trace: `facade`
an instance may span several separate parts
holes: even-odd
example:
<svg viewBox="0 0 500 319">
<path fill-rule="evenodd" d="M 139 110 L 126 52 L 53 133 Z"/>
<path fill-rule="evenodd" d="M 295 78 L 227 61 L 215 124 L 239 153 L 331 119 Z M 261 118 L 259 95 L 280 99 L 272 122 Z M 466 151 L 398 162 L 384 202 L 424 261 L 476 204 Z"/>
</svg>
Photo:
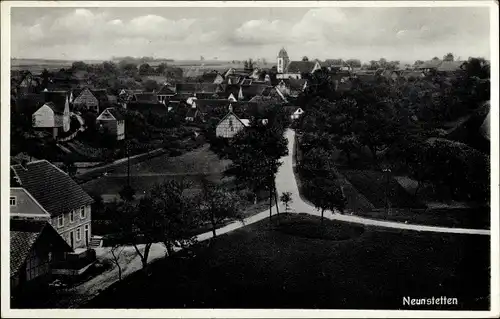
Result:
<svg viewBox="0 0 500 319">
<path fill-rule="evenodd" d="M 35 284 L 48 283 L 51 277 L 52 271 L 52 264 L 65 259 L 65 254 L 73 251 L 70 247 L 47 221 L 39 220 L 11 220 L 10 225 L 10 278 L 11 290 L 15 291 L 30 284 Z"/>
<path fill-rule="evenodd" d="M 103 129 L 106 133 L 111 135 L 117 139 L 115 140 L 121 140 L 125 139 L 125 119 L 119 109 L 113 108 L 107 108 L 97 117 L 96 121 L 98 127 Z"/>
<path fill-rule="evenodd" d="M 69 100 L 67 94 L 62 93 L 60 97 L 51 101 L 47 101 L 39 108 L 33 113 L 32 118 L 32 124 L 34 128 L 52 128 L 54 137 L 58 136 L 58 132 L 61 128 L 66 133 L 70 128 Z"/>
<path fill-rule="evenodd" d="M 228 114 L 219 122 L 216 128 L 216 136 L 222 138 L 230 139 L 232 138 L 246 127 L 249 126 L 248 120 L 243 120 L 238 117 L 230 110 Z"/>
<path fill-rule="evenodd" d="M 27 190 L 21 187 L 10 187 L 10 196 L 9 200 L 10 206 L 10 217 L 13 219 L 39 220 L 50 221 L 51 216 L 36 200 Z"/>
<path fill-rule="evenodd" d="M 87 247 L 90 242 L 91 236 L 91 205 L 93 201 L 91 197 L 72 179 L 64 172 L 44 159 L 28 163 L 24 166 L 20 165 L 12 165 L 12 173 L 17 181 L 15 187 L 23 187 L 38 202 L 40 206 L 50 214 L 50 220 L 49 222 L 73 249 Z"/>
</svg>

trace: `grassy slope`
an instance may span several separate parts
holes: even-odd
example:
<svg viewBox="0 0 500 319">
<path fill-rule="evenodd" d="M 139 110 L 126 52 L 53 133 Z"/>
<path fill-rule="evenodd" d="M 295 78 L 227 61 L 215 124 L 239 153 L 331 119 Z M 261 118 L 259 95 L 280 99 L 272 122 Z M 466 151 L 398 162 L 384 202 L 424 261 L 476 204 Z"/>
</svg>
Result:
<svg viewBox="0 0 500 319">
<path fill-rule="evenodd" d="M 268 219 L 223 236 L 212 242 L 212 246 L 200 249 L 194 259 L 174 258 L 162 260 L 152 265 L 152 276 L 145 278 L 142 273 L 135 274 L 101 294 L 85 307 L 118 308 L 181 308 L 185 307 L 198 308 L 319 308 L 394 309 L 402 307 L 402 297 L 407 296 L 417 297 L 438 296 L 458 297 L 459 301 L 458 309 L 484 309 L 488 308 L 489 264 L 489 237 L 372 230 L 368 229 L 360 236 L 344 242 L 305 237 L 303 229 L 298 233 L 283 232 L 268 224 Z M 328 221 L 326 227 L 339 229 L 339 233 L 351 233 L 350 226 Z M 318 220 L 308 216 L 310 226 L 318 226 Z M 291 223 L 302 223 L 303 217 L 295 215 Z"/>
</svg>

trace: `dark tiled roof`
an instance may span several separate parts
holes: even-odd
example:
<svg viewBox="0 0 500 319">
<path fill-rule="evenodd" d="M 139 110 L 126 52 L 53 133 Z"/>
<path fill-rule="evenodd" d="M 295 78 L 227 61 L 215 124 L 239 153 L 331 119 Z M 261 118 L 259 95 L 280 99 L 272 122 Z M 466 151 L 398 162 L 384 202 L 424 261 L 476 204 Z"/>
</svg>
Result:
<svg viewBox="0 0 500 319">
<path fill-rule="evenodd" d="M 118 121 L 121 121 L 125 119 L 123 112 L 120 109 L 112 107 L 110 108 L 105 109 L 114 116 L 113 117 Z"/>
<path fill-rule="evenodd" d="M 196 98 L 201 99 L 216 99 L 220 98 L 219 94 L 215 93 L 195 93 Z"/>
<path fill-rule="evenodd" d="M 44 100 L 44 102 L 56 112 L 61 114 L 64 112 L 67 95 L 67 91 L 46 91 L 48 92 L 43 92 Z M 48 103 L 51 102 L 53 103 Z"/>
<path fill-rule="evenodd" d="M 165 85 L 159 90 L 158 95 L 173 95 L 176 93 L 173 90 L 166 85 Z"/>
<path fill-rule="evenodd" d="M 156 93 L 144 92 L 142 93 L 135 93 L 134 95 L 134 99 L 136 102 L 145 103 L 159 103 L 158 98 Z"/>
<path fill-rule="evenodd" d="M 163 103 L 158 103 L 136 102 L 129 102 L 127 105 L 127 110 L 136 111 L 143 113 L 147 112 L 160 113 L 166 113 L 168 109 Z"/>
<path fill-rule="evenodd" d="M 463 61 L 444 61 L 437 67 L 437 71 L 440 72 L 453 72 L 462 70 L 462 66 L 463 66 L 465 62 Z"/>
<path fill-rule="evenodd" d="M 290 73 L 311 73 L 316 63 L 312 61 L 291 61 L 287 68 L 287 72 Z"/>
<path fill-rule="evenodd" d="M 97 99 L 101 107 L 106 105 L 110 103 L 109 102 L 107 91 L 104 89 L 101 89 L 97 90 L 91 90 L 91 92 Z"/>
<path fill-rule="evenodd" d="M 191 108 L 193 107 L 189 108 L 186 114 L 186 118 L 189 117 L 190 117 L 194 118 L 196 115 L 198 110 L 196 109 L 198 108 Z"/>
<path fill-rule="evenodd" d="M 204 73 L 200 78 L 201 81 L 207 83 L 214 83 L 214 82 L 219 74 L 220 73 L 214 72 L 207 72 L 209 73 Z"/>
<path fill-rule="evenodd" d="M 33 220 L 10 220 L 10 273 L 12 277 L 18 272 L 28 256 L 35 242 L 45 235 L 52 237 L 46 243 L 51 246 L 53 250 L 71 252 L 72 249 L 49 223 L 45 221 Z"/>
<path fill-rule="evenodd" d="M 196 106 L 199 110 L 203 110 L 207 108 L 224 107 L 228 107 L 230 102 L 226 99 L 197 99 L 193 102 L 195 102 Z"/>
<path fill-rule="evenodd" d="M 66 213 L 74 209 L 91 204 L 93 200 L 78 184 L 65 173 L 50 163 L 46 160 L 38 161 L 27 163 L 25 167 L 18 165 L 12 166 L 22 185 L 49 213 L 53 217 Z"/>
<path fill-rule="evenodd" d="M 45 221 L 40 221 L 32 220 L 28 221 L 22 220 L 10 220 L 10 270 L 11 276 L 17 273 L 17 272 L 26 259 L 33 245 L 41 233 L 43 229 L 48 223 Z"/>
<path fill-rule="evenodd" d="M 176 92 L 179 93 L 196 93 L 213 92 L 213 93 L 217 92 L 220 88 L 221 87 L 217 84 L 209 83 L 180 83 L 176 84 Z"/>
<path fill-rule="evenodd" d="M 249 86 L 243 86 L 241 87 L 243 96 L 244 99 L 249 100 L 254 97 L 258 95 L 262 95 L 264 91 L 270 85 L 266 84 L 259 84 L 255 85 L 253 84 Z"/>
</svg>

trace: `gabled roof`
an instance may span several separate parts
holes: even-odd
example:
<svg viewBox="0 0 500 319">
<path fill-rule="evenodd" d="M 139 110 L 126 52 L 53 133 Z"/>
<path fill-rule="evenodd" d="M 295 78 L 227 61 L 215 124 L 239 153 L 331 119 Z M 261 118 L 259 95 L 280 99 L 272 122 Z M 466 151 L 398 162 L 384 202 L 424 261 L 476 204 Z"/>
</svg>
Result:
<svg viewBox="0 0 500 319">
<path fill-rule="evenodd" d="M 166 85 L 164 85 L 159 91 L 157 94 L 160 95 L 174 95 L 175 93 L 171 88 Z"/>
<path fill-rule="evenodd" d="M 72 252 L 73 250 L 66 242 L 47 221 L 35 220 L 18 220 L 12 219 L 10 222 L 10 272 L 11 276 L 15 276 L 22 266 L 32 249 L 36 241 L 43 236 L 50 236 L 50 240 L 48 241 L 52 248 L 58 251 Z"/>
<path fill-rule="evenodd" d="M 280 82 L 282 81 L 285 85 L 288 88 L 293 90 L 302 91 L 304 87 L 304 86 L 307 82 L 307 80 L 305 79 L 297 79 L 290 78 L 286 79 L 282 79 Z"/>
<path fill-rule="evenodd" d="M 457 71 L 462 70 L 462 66 L 464 65 L 465 61 L 444 61 L 437 67 L 437 71 L 440 72 L 453 72 Z"/>
<path fill-rule="evenodd" d="M 193 107 L 189 108 L 187 112 L 185 117 L 187 118 L 189 117 L 193 118 L 197 115 L 198 111 L 198 109 L 196 108 L 191 108 Z"/>
<path fill-rule="evenodd" d="M 233 116 L 246 127 L 247 126 L 249 125 L 245 125 L 245 124 L 234 112 L 230 111 L 218 122 L 217 126 L 221 124 L 225 119 L 232 115 Z"/>
<path fill-rule="evenodd" d="M 41 160 L 27 163 L 25 167 L 18 165 L 11 166 L 19 178 L 21 184 L 49 213 L 53 217 L 90 204 L 94 201 L 74 180 L 61 170 L 50 163 L 46 160 Z"/>
<path fill-rule="evenodd" d="M 111 114 L 117 121 L 121 121 L 125 119 L 123 112 L 119 109 L 118 108 L 110 107 L 111 108 L 107 108 L 98 116 L 98 120 L 99 118 L 103 113 L 107 112 Z"/>
<path fill-rule="evenodd" d="M 135 93 L 134 95 L 134 99 L 136 102 L 143 103 L 159 103 L 158 98 L 156 93 L 150 92 L 144 92 L 140 93 Z"/>
<path fill-rule="evenodd" d="M 292 61 L 287 67 L 286 73 L 311 73 L 313 70 L 316 64 L 316 62 L 312 61 Z"/>
<path fill-rule="evenodd" d="M 67 96 L 67 91 L 46 91 L 48 92 L 43 92 L 44 101 L 46 105 L 47 105 L 56 113 L 62 114 L 64 112 Z"/>
<path fill-rule="evenodd" d="M 199 110 L 204 110 L 207 108 L 225 107 L 229 106 L 230 101 L 226 99 L 198 99 L 194 101 L 194 102 Z"/>
<path fill-rule="evenodd" d="M 426 61 L 423 63 L 415 67 L 417 69 L 437 69 L 438 67 L 442 62 L 441 60 L 429 60 L 431 61 Z"/>
<path fill-rule="evenodd" d="M 209 83 L 214 83 L 218 76 L 222 76 L 217 72 L 208 72 L 206 73 L 205 73 L 199 77 L 202 82 Z"/>
<path fill-rule="evenodd" d="M 197 93 L 212 92 L 214 93 L 221 89 L 219 84 L 209 83 L 179 83 L 177 84 L 176 85 L 176 92 L 179 93 Z"/>
<path fill-rule="evenodd" d="M 244 98 L 248 100 L 258 95 L 262 95 L 262 94 L 266 88 L 270 86 L 269 84 L 251 84 L 253 85 L 245 86 L 241 86 L 242 93 Z"/>
</svg>

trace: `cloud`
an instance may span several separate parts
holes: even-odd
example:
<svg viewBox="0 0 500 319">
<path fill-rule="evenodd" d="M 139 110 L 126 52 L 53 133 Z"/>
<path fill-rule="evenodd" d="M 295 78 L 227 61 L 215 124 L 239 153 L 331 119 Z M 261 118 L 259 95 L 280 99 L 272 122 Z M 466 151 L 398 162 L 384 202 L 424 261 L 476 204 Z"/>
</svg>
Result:
<svg viewBox="0 0 500 319">
<path fill-rule="evenodd" d="M 102 57 L 114 55 L 162 55 L 179 58 L 195 58 L 200 55 L 215 56 L 222 54 L 229 59 L 240 59 L 258 55 L 269 58 L 274 57 L 281 46 L 287 47 L 290 55 L 299 58 L 303 55 L 321 58 L 352 57 L 368 60 L 385 56 L 389 59 L 399 58 L 422 59 L 427 55 L 440 56 L 448 52 L 455 52 L 459 55 L 487 55 L 489 51 L 489 9 L 480 8 L 305 8 L 298 14 L 269 14 L 269 9 L 263 8 L 244 18 L 239 13 L 241 9 L 201 11 L 196 17 L 189 8 L 182 12 L 178 10 L 173 14 L 156 9 L 138 11 L 134 8 L 119 10 L 88 8 L 69 8 L 31 13 L 31 18 L 24 19 L 21 10 L 13 16 L 12 37 L 12 51 L 14 56 L 44 54 L 56 56 L 75 54 L 79 57 L 85 54 Z"/>
</svg>

